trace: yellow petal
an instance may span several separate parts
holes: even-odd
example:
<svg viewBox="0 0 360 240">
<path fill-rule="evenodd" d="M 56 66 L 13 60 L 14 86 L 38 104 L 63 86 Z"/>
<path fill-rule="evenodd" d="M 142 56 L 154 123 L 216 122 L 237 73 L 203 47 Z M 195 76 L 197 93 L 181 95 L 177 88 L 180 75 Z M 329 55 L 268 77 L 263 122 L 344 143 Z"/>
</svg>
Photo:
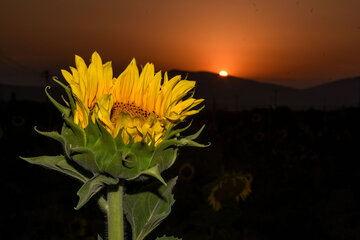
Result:
<svg viewBox="0 0 360 240">
<path fill-rule="evenodd" d="M 130 115 L 128 113 L 122 112 L 120 112 L 118 117 L 117 117 L 115 126 L 113 130 L 112 135 L 115 137 L 119 133 L 120 129 L 124 129 L 122 133 L 125 135 L 127 135 L 126 133 L 126 129 L 129 124 L 130 124 L 132 120 Z"/>
<path fill-rule="evenodd" d="M 155 104 L 156 98 L 158 94 L 160 88 L 161 80 L 161 72 L 158 72 L 153 78 L 153 79 L 149 87 L 148 97 L 147 101 L 148 100 L 147 108 L 146 108 L 149 112 L 153 112 L 155 109 Z"/>
<path fill-rule="evenodd" d="M 104 84 L 104 92 L 102 92 L 102 95 L 105 91 L 105 93 L 109 93 L 112 86 L 113 74 L 112 66 L 110 65 L 113 63 L 109 62 L 106 62 L 103 66 Z"/>
<path fill-rule="evenodd" d="M 95 113 L 97 117 L 107 128 L 110 132 L 113 130 L 113 124 L 111 121 L 111 111 L 113 104 L 113 96 L 109 94 L 109 95 L 104 94 L 96 103 L 95 108 Z"/>
<path fill-rule="evenodd" d="M 173 92 L 174 94 L 172 95 L 171 102 L 177 101 L 178 100 L 185 96 L 187 92 L 194 88 L 195 86 L 195 81 L 182 80 L 174 87 Z"/>
<path fill-rule="evenodd" d="M 98 53 L 96 52 L 95 51 L 92 55 L 92 60 L 91 64 L 94 68 L 95 73 L 94 74 L 96 79 L 96 83 L 97 89 L 96 88 L 95 98 L 98 99 L 100 98 L 103 93 L 105 88 L 104 79 L 103 66 L 102 61 Z"/>
<path fill-rule="evenodd" d="M 78 70 L 80 77 L 84 78 L 86 74 L 87 68 L 87 67 L 84 61 L 80 56 L 76 55 L 75 54 L 75 59 L 76 67 Z"/>
<path fill-rule="evenodd" d="M 66 81 L 71 85 L 74 82 L 73 75 L 71 75 L 68 71 L 61 69 L 61 72 Z"/>
<path fill-rule="evenodd" d="M 105 94 L 110 94 L 113 87 L 113 83 L 111 62 L 108 62 L 103 65 L 99 53 L 93 52 L 90 65 L 87 67 L 83 59 L 75 54 L 75 62 L 76 68 L 70 67 L 71 73 L 62 69 L 62 74 L 70 86 L 76 103 L 76 109 L 74 113 L 74 121 L 83 127 L 86 127 L 89 116 L 90 113 L 93 121 L 95 117 L 93 109 L 97 101 Z M 102 115 L 102 119 L 105 116 L 104 111 L 98 109 Z M 107 125 L 110 125 L 107 120 Z"/>
</svg>

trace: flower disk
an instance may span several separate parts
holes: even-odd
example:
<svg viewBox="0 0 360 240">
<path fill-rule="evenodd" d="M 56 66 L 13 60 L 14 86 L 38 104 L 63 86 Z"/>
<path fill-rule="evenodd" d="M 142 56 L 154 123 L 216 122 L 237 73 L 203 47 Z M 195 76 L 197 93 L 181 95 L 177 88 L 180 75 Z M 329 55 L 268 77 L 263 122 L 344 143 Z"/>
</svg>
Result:
<svg viewBox="0 0 360 240">
<path fill-rule="evenodd" d="M 112 70 L 110 62 L 103 64 L 99 55 L 95 52 L 92 56 L 92 61 L 88 69 L 82 58 L 76 56 L 75 59 L 77 69 L 70 67 L 72 74 L 62 69 L 62 74 L 70 85 L 76 104 L 76 108 L 74 112 L 74 122 L 84 128 L 88 125 L 88 116 L 90 115 L 92 120 L 98 119 L 101 124 L 109 131 L 114 138 L 120 133 L 124 142 L 128 143 L 132 138 L 134 142 L 144 141 L 149 144 L 152 142 L 159 143 L 169 127 L 177 124 L 183 121 L 188 116 L 198 113 L 201 109 L 192 109 L 201 103 L 204 99 L 195 99 L 192 95 L 188 96 L 190 91 L 194 89 L 196 81 L 182 80 L 180 75 L 173 77 L 170 80 L 165 72 L 163 80 L 160 72 L 155 73 L 155 69 L 153 64 L 147 63 L 140 74 L 134 58 L 127 68 L 116 78 L 112 77 Z"/>
</svg>

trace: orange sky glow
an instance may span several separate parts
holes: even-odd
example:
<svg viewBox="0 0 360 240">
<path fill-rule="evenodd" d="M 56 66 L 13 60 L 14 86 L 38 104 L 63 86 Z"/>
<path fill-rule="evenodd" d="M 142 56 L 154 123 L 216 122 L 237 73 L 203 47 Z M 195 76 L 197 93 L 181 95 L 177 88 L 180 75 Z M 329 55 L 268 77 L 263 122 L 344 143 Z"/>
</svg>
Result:
<svg viewBox="0 0 360 240">
<path fill-rule="evenodd" d="M 341 78 L 360 76 L 360 1 L 356 0 L 288 0 L 226 0 L 222 1 L 212 0 L 205 1 L 195 0 L 174 1 L 156 0 L 80 0 L 74 1 L 14 0 L 0 2 L 0 83 L 8 83 L 9 79 L 16 79 L 17 74 L 36 74 L 46 70 L 59 75 L 59 70 L 74 64 L 74 54 L 78 54 L 87 60 L 93 51 L 97 50 L 105 61 L 111 60 L 118 75 L 134 56 L 140 66 L 149 61 L 153 62 L 158 70 L 180 69 L 190 71 L 208 71 L 217 73 L 224 69 L 231 75 L 243 78 L 301 88 L 309 87 Z M 37 80 L 20 80 L 14 84 L 41 85 Z"/>
</svg>

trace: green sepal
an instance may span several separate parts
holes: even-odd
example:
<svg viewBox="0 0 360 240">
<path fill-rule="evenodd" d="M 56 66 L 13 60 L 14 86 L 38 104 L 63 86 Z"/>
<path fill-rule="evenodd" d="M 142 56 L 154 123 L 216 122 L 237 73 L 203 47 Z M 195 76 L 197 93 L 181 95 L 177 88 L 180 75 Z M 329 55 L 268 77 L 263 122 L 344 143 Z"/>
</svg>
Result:
<svg viewBox="0 0 360 240">
<path fill-rule="evenodd" d="M 131 173 L 129 171 L 129 169 L 125 169 L 125 167 L 123 164 L 122 159 L 122 155 L 123 155 L 121 151 L 117 151 L 117 153 L 113 155 L 113 157 L 111 161 L 104 170 L 107 173 L 114 177 L 116 177 L 126 179 L 130 177 L 131 175 Z"/>
<path fill-rule="evenodd" d="M 154 187 L 146 189 L 143 189 L 143 191 L 133 194 L 125 194 L 124 201 L 124 209 L 127 219 L 131 225 L 132 229 L 132 240 L 142 240 L 164 220 L 171 212 L 171 208 L 175 201 L 173 197 L 172 190 L 176 182 L 177 178 L 176 177 L 168 181 L 166 187 L 165 185 L 155 188 Z"/>
<path fill-rule="evenodd" d="M 195 134 L 184 137 L 179 139 L 177 145 L 178 146 L 184 146 L 201 147 L 206 147 L 210 146 L 210 143 L 205 145 L 206 144 L 201 144 L 194 141 L 193 140 L 197 138 L 201 133 L 205 127 L 205 125 L 203 125 Z"/>
<path fill-rule="evenodd" d="M 86 128 L 84 129 L 86 137 L 86 146 L 88 147 L 92 147 L 100 137 L 101 135 L 100 126 L 96 123 L 93 122 L 90 115 L 89 114 L 88 120 L 88 124 Z"/>
<path fill-rule="evenodd" d="M 131 146 L 128 150 L 127 154 L 128 160 L 129 161 L 125 163 L 126 166 L 131 167 L 138 169 L 139 172 L 147 169 L 150 165 L 150 161 L 153 153 L 153 149 L 150 148 L 145 142 L 141 141 L 142 142 L 137 142 L 130 145 L 129 143 L 129 146 Z"/>
<path fill-rule="evenodd" d="M 35 126 L 34 129 L 36 132 L 42 135 L 53 139 L 59 142 L 64 145 L 65 144 L 65 140 L 64 137 L 57 132 L 55 131 L 47 132 L 41 131 L 37 129 L 37 126 Z"/>
<path fill-rule="evenodd" d="M 85 169 L 92 172 L 93 173 L 98 173 L 101 171 L 100 170 L 95 158 L 95 155 L 91 149 L 84 147 L 74 147 L 76 148 L 71 148 L 70 152 L 71 158 L 74 161 Z"/>
<path fill-rule="evenodd" d="M 167 185 L 167 184 L 162 177 L 160 173 L 159 166 L 160 165 L 157 165 L 153 167 L 145 170 L 141 172 L 136 176 L 132 178 L 127 179 L 130 180 L 131 180 L 136 178 L 141 175 L 148 175 L 154 177 L 160 181 L 163 185 Z"/>
<path fill-rule="evenodd" d="M 97 193 L 105 186 L 103 185 L 110 185 L 117 184 L 119 180 L 119 179 L 97 174 L 98 175 L 95 175 L 82 186 L 77 193 L 79 197 L 79 201 L 76 207 L 74 208 L 77 210 L 79 209 L 85 204 Z"/>
<path fill-rule="evenodd" d="M 66 92 L 69 99 L 71 111 L 72 111 L 73 113 L 76 108 L 75 102 L 73 97 L 72 94 L 71 88 L 68 86 L 67 86 L 60 81 L 58 79 L 56 76 L 53 76 L 52 79 L 54 81 L 58 84 L 65 89 Z"/>
<path fill-rule="evenodd" d="M 103 240 L 100 235 L 98 235 L 97 240 Z"/>
<path fill-rule="evenodd" d="M 116 137 L 115 136 L 115 141 L 117 149 L 125 151 L 123 150 L 127 149 L 128 149 L 128 148 L 127 144 L 125 144 L 122 138 L 122 131 L 125 129 L 121 128 L 123 129 L 120 129 Z"/>
<path fill-rule="evenodd" d="M 174 126 L 175 125 L 171 125 L 167 131 L 166 132 L 166 133 L 163 138 L 165 140 L 169 139 L 175 136 L 177 136 L 182 132 L 186 130 L 191 126 L 192 122 L 192 120 L 186 127 L 179 129 L 173 130 Z"/>
<path fill-rule="evenodd" d="M 153 149 L 152 149 L 144 142 L 137 142 L 135 143 L 131 142 L 128 144 L 123 144 L 121 139 L 115 138 L 118 151 L 116 155 L 112 159 L 110 163 L 108 164 L 104 170 L 112 176 L 121 178 L 126 179 L 134 179 L 141 175 L 145 171 L 149 169 L 150 165 L 151 158 L 153 153 Z"/>
<path fill-rule="evenodd" d="M 173 127 L 174 129 L 174 125 L 172 124 L 171 124 L 165 133 L 164 138 L 163 136 L 163 140 L 165 140 L 171 138 L 171 133 L 174 132 Z"/>
<path fill-rule="evenodd" d="M 72 119 L 68 117 L 64 117 L 65 122 L 63 125 L 62 129 L 61 134 L 66 140 L 66 146 L 68 150 L 74 147 L 79 147 L 86 146 L 86 139 L 84 130 L 81 127 L 74 123 Z"/>
<path fill-rule="evenodd" d="M 173 130 L 173 132 L 170 128 L 170 132 L 167 137 L 178 136 L 171 139 L 165 139 L 159 143 L 154 152 L 151 160 L 150 167 L 157 165 L 159 166 L 159 171 L 161 172 L 171 167 L 174 163 L 177 157 L 178 147 L 186 146 L 201 147 L 205 147 L 210 146 L 202 144 L 192 141 L 197 138 L 201 133 L 204 129 L 205 125 L 198 131 L 195 134 L 181 138 L 180 139 L 179 134 L 185 130 L 190 127 L 191 122 L 187 127 L 179 130 Z"/>
<path fill-rule="evenodd" d="M 113 176 L 116 177 L 129 180 L 134 179 L 141 175 L 144 170 L 147 170 L 147 168 L 142 168 L 142 163 L 141 159 L 136 156 L 135 154 L 131 153 L 126 153 L 122 151 L 119 150 L 116 155 L 114 155 L 110 163 L 105 169 L 104 171 Z"/>
<path fill-rule="evenodd" d="M 116 145 L 114 140 L 110 133 L 99 123 L 97 123 L 98 128 L 100 132 L 100 135 L 95 143 L 91 148 L 95 155 L 95 157 L 97 164 L 101 170 L 105 170 L 109 164 L 110 164 L 117 152 Z"/>
<path fill-rule="evenodd" d="M 151 165 L 149 166 L 157 165 L 159 165 L 158 166 L 160 173 L 169 168 L 174 164 L 178 155 L 178 149 L 176 148 L 168 148 L 164 150 L 163 149 L 160 153 L 159 151 L 155 152 L 152 158 Z"/>
<path fill-rule="evenodd" d="M 154 154 L 158 154 L 164 150 L 172 146 L 180 147 L 181 146 L 187 146 L 202 147 L 206 147 L 210 145 L 208 145 L 200 144 L 196 142 L 192 141 L 193 140 L 199 136 L 203 129 L 204 129 L 205 125 L 199 130 L 199 131 L 192 135 L 181 138 L 174 138 L 166 140 L 161 141 L 155 149 L 155 150 Z"/>
<path fill-rule="evenodd" d="M 65 156 L 61 155 L 57 155 L 59 156 L 42 156 L 29 158 L 19 157 L 22 159 L 32 164 L 43 166 L 50 169 L 60 172 L 77 179 L 83 182 L 87 181 L 88 178 L 73 166 L 67 161 Z"/>
<path fill-rule="evenodd" d="M 161 237 L 158 237 L 154 240 L 181 240 L 181 238 L 177 238 L 172 236 L 165 236 L 165 235 Z"/>
<path fill-rule="evenodd" d="M 175 138 L 169 140 L 165 140 L 159 143 L 157 147 L 156 147 L 151 160 L 150 166 L 160 165 L 159 166 L 159 168 L 160 172 L 161 172 L 171 167 L 174 163 L 176 159 L 177 155 L 177 149 L 179 145 L 179 140 Z"/>
<path fill-rule="evenodd" d="M 183 138 L 178 141 L 177 146 L 185 146 L 198 147 L 202 148 L 210 146 L 210 142 L 209 144 L 201 144 L 191 140 L 187 138 Z"/>
<path fill-rule="evenodd" d="M 55 131 L 50 132 L 46 132 L 38 130 L 36 126 L 35 125 L 34 129 L 36 132 L 42 135 L 53 139 L 59 142 L 63 145 L 65 153 L 67 157 L 70 157 L 70 153 L 69 144 L 67 144 L 67 141 L 64 136 Z"/>
<path fill-rule="evenodd" d="M 46 86 L 45 88 L 45 92 L 47 96 L 49 99 L 53 104 L 64 116 L 69 117 L 71 113 L 71 109 L 68 108 L 64 106 L 59 103 L 53 98 L 51 96 L 48 92 L 48 89 L 52 88 L 50 86 Z"/>
<path fill-rule="evenodd" d="M 111 158 L 106 159 L 111 159 L 110 163 L 101 169 L 114 177 L 123 178 L 123 179 L 132 180 L 143 174 L 147 174 L 156 178 L 164 184 L 160 173 L 169 168 L 174 164 L 178 154 L 178 147 L 184 146 L 205 147 L 209 145 L 200 144 L 192 140 L 198 137 L 204 128 L 204 126 L 194 134 L 186 137 L 180 138 L 174 137 L 174 138 L 161 141 L 156 147 L 153 145 L 148 146 L 148 144 L 143 141 L 139 142 L 135 142 L 131 141 L 127 144 L 124 143 L 121 137 L 121 130 L 115 139 L 115 143 L 118 153 Z M 187 129 L 190 125 L 180 130 L 169 130 L 167 137 L 178 136 L 183 131 Z"/>
<path fill-rule="evenodd" d="M 205 127 L 205 123 L 195 134 L 191 135 L 185 137 L 186 139 L 193 140 L 197 138 L 198 138 L 198 137 L 201 133 Z"/>
</svg>

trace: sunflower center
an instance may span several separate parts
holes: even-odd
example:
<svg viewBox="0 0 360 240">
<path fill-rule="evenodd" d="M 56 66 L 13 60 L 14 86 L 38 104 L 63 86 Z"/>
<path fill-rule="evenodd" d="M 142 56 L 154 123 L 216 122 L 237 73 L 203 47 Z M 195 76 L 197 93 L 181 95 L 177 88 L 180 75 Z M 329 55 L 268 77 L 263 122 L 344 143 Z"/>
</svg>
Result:
<svg viewBox="0 0 360 240">
<path fill-rule="evenodd" d="M 146 120 L 150 114 L 149 112 L 145 110 L 140 107 L 137 106 L 133 103 L 129 103 L 117 102 L 113 105 L 111 112 L 111 121 L 114 122 L 115 122 L 119 113 L 124 111 L 128 113 L 129 113 L 132 118 L 137 117 L 142 117 Z"/>
</svg>

